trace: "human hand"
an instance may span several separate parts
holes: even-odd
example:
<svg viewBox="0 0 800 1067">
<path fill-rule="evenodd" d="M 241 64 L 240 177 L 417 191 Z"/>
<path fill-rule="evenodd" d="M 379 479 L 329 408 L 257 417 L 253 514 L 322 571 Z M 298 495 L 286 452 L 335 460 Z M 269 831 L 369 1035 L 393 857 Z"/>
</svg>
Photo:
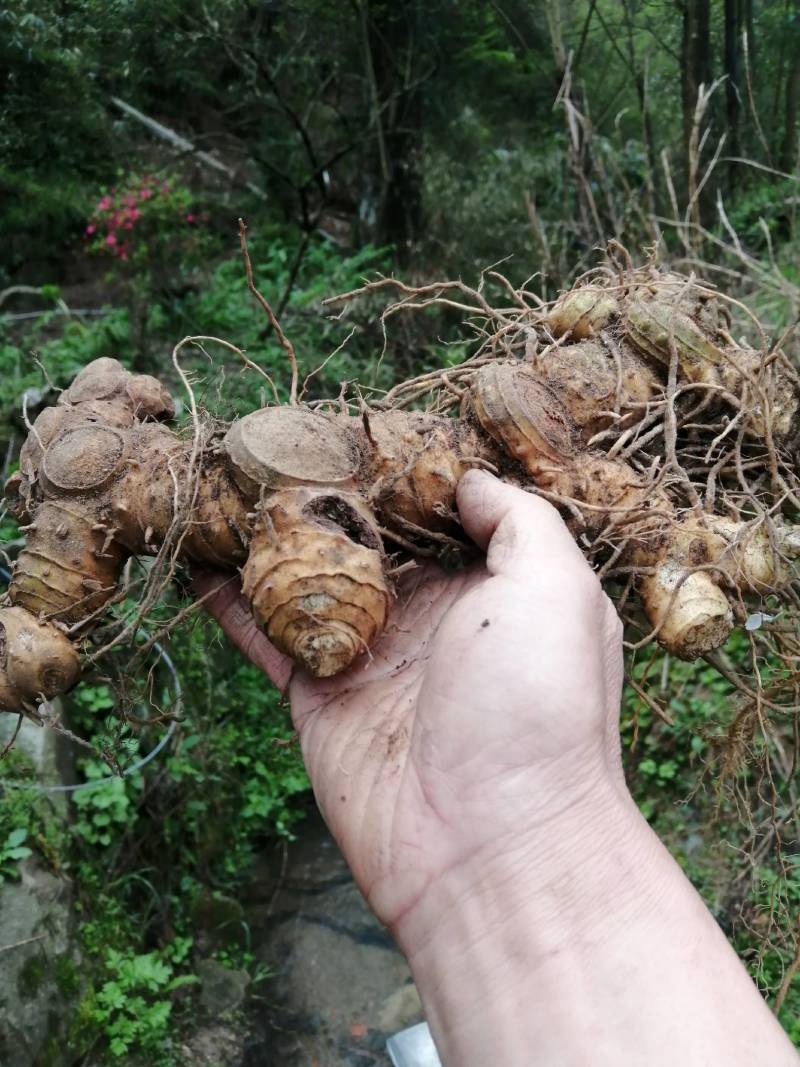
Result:
<svg viewBox="0 0 800 1067">
<path fill-rule="evenodd" d="M 443 1064 L 556 1067 L 640 1065 L 655 1067 L 798 1063 L 794 1052 L 703 903 L 637 811 L 625 786 L 620 765 L 618 719 L 622 676 L 621 623 L 555 510 L 544 501 L 475 471 L 459 484 L 458 504 L 464 529 L 487 554 L 485 563 L 449 576 L 431 567 L 412 574 L 402 585 L 384 636 L 349 672 L 321 681 L 297 673 L 257 630 L 240 594 L 227 582 L 208 601 L 209 608 L 235 643 L 288 694 L 317 801 L 364 895 L 406 952 Z M 208 575 L 197 581 L 200 592 L 212 591 L 220 579 Z"/>
<path fill-rule="evenodd" d="M 469 472 L 458 487 L 458 505 L 465 530 L 487 554 L 486 563 L 450 575 L 430 566 L 405 577 L 382 640 L 347 673 L 321 681 L 291 670 L 291 664 L 259 632 L 238 590 L 227 583 L 206 604 L 233 641 L 290 696 L 293 717 L 317 801 L 363 892 L 379 918 L 402 939 L 401 925 L 434 883 L 465 877 L 465 867 L 486 873 L 525 846 L 546 853 L 549 843 L 569 836 L 572 823 L 599 818 L 623 790 L 617 726 L 622 674 L 621 627 L 612 605 L 555 510 L 548 503 L 481 472 Z M 206 594 L 220 578 L 206 574 L 197 579 L 198 592 Z"/>
</svg>

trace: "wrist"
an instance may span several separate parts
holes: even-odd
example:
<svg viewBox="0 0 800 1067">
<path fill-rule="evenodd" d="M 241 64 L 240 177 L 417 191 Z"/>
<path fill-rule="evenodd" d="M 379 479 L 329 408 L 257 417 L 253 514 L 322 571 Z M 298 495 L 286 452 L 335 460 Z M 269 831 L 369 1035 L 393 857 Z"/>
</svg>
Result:
<svg viewBox="0 0 800 1067">
<path fill-rule="evenodd" d="M 461 924 L 459 944 L 469 932 L 480 938 L 490 925 L 499 929 L 520 913 L 535 910 L 537 917 L 536 930 L 546 944 L 563 924 L 592 923 L 617 900 L 617 883 L 625 881 L 625 870 L 635 868 L 637 874 L 655 836 L 641 816 L 625 786 L 611 774 L 586 775 L 581 789 L 564 791 L 546 804 L 533 800 L 526 814 L 519 811 L 513 829 L 501 819 L 495 820 L 496 834 L 487 833 L 489 822 L 481 826 L 480 843 L 463 849 L 464 857 L 431 880 L 409 908 L 391 924 L 392 933 L 410 959 L 434 946 L 439 951 L 451 924 Z M 597 895 L 607 885 L 610 896 Z"/>
<path fill-rule="evenodd" d="M 631 927 L 662 909 L 663 898 L 680 874 L 665 858 L 661 847 L 629 797 L 610 779 L 544 826 L 521 830 L 513 841 L 498 839 L 491 848 L 481 849 L 433 883 L 396 925 L 393 931 L 408 959 L 445 1063 L 529 1062 L 530 1029 L 520 1030 L 519 1020 L 532 1012 L 526 1000 L 545 988 L 554 1006 L 562 1003 L 557 988 L 572 989 L 584 955 L 605 942 L 624 942 Z"/>
<path fill-rule="evenodd" d="M 646 1063 L 655 1067 L 724 1063 L 737 1067 L 754 1063 L 797 1064 L 796 1054 L 701 900 L 622 790 L 612 784 L 612 792 L 599 796 L 551 836 L 521 836 L 520 845 L 481 859 L 477 854 L 435 884 L 402 919 L 395 932 L 407 955 L 444 1066 L 477 1067 L 499 1062 L 508 1067 L 562 1067 L 590 1063 L 599 1067 Z"/>
</svg>

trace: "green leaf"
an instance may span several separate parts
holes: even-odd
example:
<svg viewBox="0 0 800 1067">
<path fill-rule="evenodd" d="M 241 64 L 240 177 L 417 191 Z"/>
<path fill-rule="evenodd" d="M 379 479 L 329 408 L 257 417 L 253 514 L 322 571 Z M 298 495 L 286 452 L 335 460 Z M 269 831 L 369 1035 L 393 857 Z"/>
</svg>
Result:
<svg viewBox="0 0 800 1067">
<path fill-rule="evenodd" d="M 25 846 L 19 846 L 19 847 L 5 851 L 5 857 L 14 860 L 24 859 L 32 855 L 32 850 Z"/>
<path fill-rule="evenodd" d="M 6 846 L 12 849 L 22 844 L 26 839 L 28 835 L 28 832 L 27 828 L 21 827 L 12 831 L 8 836 L 6 840 Z"/>
<path fill-rule="evenodd" d="M 116 1057 L 121 1057 L 127 1053 L 130 1043 L 119 1037 L 115 1037 L 110 1042 L 109 1047 L 112 1054 Z"/>
</svg>

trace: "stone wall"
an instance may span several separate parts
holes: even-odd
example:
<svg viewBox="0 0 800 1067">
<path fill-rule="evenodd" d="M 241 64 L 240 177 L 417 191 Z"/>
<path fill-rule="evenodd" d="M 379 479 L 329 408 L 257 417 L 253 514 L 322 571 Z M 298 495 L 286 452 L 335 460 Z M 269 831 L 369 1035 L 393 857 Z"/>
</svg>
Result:
<svg viewBox="0 0 800 1067">
<path fill-rule="evenodd" d="M 74 935 L 74 896 L 71 882 L 48 871 L 34 856 L 21 863 L 19 880 L 8 879 L 0 885 L 0 1063 L 5 1067 L 63 1067 L 75 1059 L 66 1049 L 66 1038 L 73 1025 L 81 988 L 79 961 Z M 72 769 L 68 744 L 54 732 L 24 721 L 14 746 L 32 762 L 40 786 L 60 785 L 71 779 Z M 0 713 L 0 750 L 13 734 L 17 721 L 15 716 Z M 53 804 L 55 817 L 66 817 L 67 794 L 50 793 L 47 801 Z M 0 763 L 0 788 L 6 772 Z"/>
</svg>

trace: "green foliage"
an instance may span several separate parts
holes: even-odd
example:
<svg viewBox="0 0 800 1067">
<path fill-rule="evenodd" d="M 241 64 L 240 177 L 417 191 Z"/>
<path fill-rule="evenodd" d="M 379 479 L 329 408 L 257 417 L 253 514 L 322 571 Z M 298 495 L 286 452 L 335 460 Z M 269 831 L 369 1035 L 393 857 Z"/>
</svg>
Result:
<svg viewBox="0 0 800 1067">
<path fill-rule="evenodd" d="M 724 757 L 727 735 L 742 705 L 730 683 L 702 660 L 691 664 L 670 659 L 666 676 L 664 653 L 628 665 L 632 678 L 672 721 L 666 722 L 630 687 L 625 688 L 622 719 L 622 738 L 626 776 L 640 809 L 686 872 L 733 942 L 765 996 L 774 998 L 795 951 L 796 918 L 800 901 L 800 860 L 790 853 L 761 860 L 741 889 L 740 914 L 732 917 L 731 892 L 742 869 L 742 851 L 753 847 L 749 824 L 755 814 L 747 814 L 734 788 L 752 772 L 746 765 L 726 767 Z M 791 986 L 779 1018 L 794 1042 L 800 1045 L 800 987 Z M 733 665 L 745 672 L 750 649 L 742 633 L 735 632 L 725 649 Z"/>
<path fill-rule="evenodd" d="M 730 224 L 747 247 L 756 254 L 765 255 L 788 244 L 793 245 L 797 238 L 797 218 L 800 207 L 800 190 L 796 178 L 787 178 L 779 180 L 763 180 L 744 190 L 731 207 L 728 213 Z"/>
<path fill-rule="evenodd" d="M 74 1040 L 76 1049 L 101 1036 L 112 1057 L 151 1065 L 172 1064 L 168 1035 L 191 1005 L 195 951 L 193 944 L 193 904 L 208 882 L 233 896 L 247 879 L 254 854 L 270 834 L 290 836 L 301 814 L 309 783 L 278 695 L 257 671 L 224 643 L 212 623 L 183 626 L 172 638 L 170 651 L 183 687 L 185 713 L 169 747 L 145 768 L 72 795 L 74 817 L 61 861 L 73 870 L 79 891 L 79 933 L 91 979 L 79 1009 Z M 119 703 L 106 682 L 86 680 L 71 697 L 70 724 L 102 750 L 113 754 L 128 768 L 163 735 L 164 726 L 119 730 Z M 214 955 L 231 965 L 253 969 L 254 979 L 265 980 L 237 926 L 220 932 Z M 106 763 L 91 758 L 82 762 L 82 778 L 92 783 L 111 774 Z M 133 692 L 125 706 L 137 706 Z M 158 692 L 163 678 L 153 680 Z"/>
<path fill-rule="evenodd" d="M 134 829 L 136 820 L 135 793 L 142 788 L 143 782 L 141 776 L 109 777 L 108 766 L 98 761 L 87 761 L 83 769 L 88 783 L 109 778 L 104 784 L 76 792 L 73 801 L 79 815 L 73 825 L 73 831 L 84 839 L 88 844 L 109 847 L 122 830 Z"/>
<path fill-rule="evenodd" d="M 307 396 L 311 398 L 338 392 L 338 382 L 358 378 L 366 386 L 386 384 L 388 373 L 374 358 L 381 340 L 372 332 L 364 334 L 360 320 L 339 322 L 321 304 L 326 297 L 358 287 L 367 273 L 373 273 L 385 264 L 386 252 L 368 245 L 353 255 L 344 255 L 334 246 L 320 239 L 309 242 L 293 282 L 292 277 L 302 237 L 268 228 L 251 231 L 250 242 L 256 284 L 276 309 L 287 291 L 289 295 L 280 320 L 285 333 L 291 338 L 300 366 L 301 382 L 315 371 Z M 234 256 L 221 262 L 200 291 L 187 297 L 179 311 L 182 332 L 210 334 L 235 344 L 274 379 L 284 400 L 288 397 L 289 374 L 286 354 L 275 339 L 265 316 L 249 294 L 241 257 Z M 213 357 L 213 366 L 197 360 L 207 379 L 200 398 L 207 408 L 231 419 L 273 399 L 265 379 L 244 370 L 235 357 L 210 343 L 205 347 Z M 355 336 L 337 355 L 325 362 L 355 326 Z"/>
<path fill-rule="evenodd" d="M 285 353 L 275 340 L 268 322 L 248 292 L 240 255 L 221 261 L 199 290 L 159 305 L 150 275 L 137 268 L 137 296 L 130 309 L 119 308 L 85 322 L 70 319 L 55 338 L 51 334 L 60 317 L 56 311 L 44 314 L 14 341 L 0 320 L 0 435 L 22 431 L 21 398 L 27 389 L 44 404 L 54 401 L 47 382 L 55 389 L 65 387 L 81 366 L 95 358 L 112 355 L 128 364 L 160 374 L 178 391 L 182 388 L 166 355 L 180 336 L 199 333 L 219 337 L 247 351 L 249 357 L 271 375 L 284 396 L 288 393 L 289 372 Z M 380 365 L 375 356 L 382 342 L 379 331 L 365 329 L 358 316 L 339 323 L 321 305 L 326 296 L 360 286 L 365 272 L 373 272 L 384 263 L 385 252 L 368 246 L 353 256 L 343 256 L 328 242 L 314 240 L 308 247 L 294 281 L 282 320 L 283 329 L 292 337 L 300 364 L 301 382 L 310 374 L 308 397 L 338 392 L 338 382 L 358 377 L 366 387 L 386 385 L 391 372 L 387 361 Z M 183 365 L 203 375 L 197 396 L 209 410 L 227 419 L 242 414 L 273 398 L 264 378 L 248 370 L 226 349 L 207 341 L 203 351 L 193 346 L 183 349 Z M 274 303 L 288 287 L 300 237 L 269 230 L 253 238 L 254 270 L 260 286 Z M 139 297 L 147 290 L 146 308 L 147 366 L 142 368 L 139 350 L 141 324 L 134 323 L 142 306 Z M 326 364 L 327 357 L 346 340 L 352 329 L 354 333 L 348 344 Z M 156 259 L 149 259 L 149 268 L 155 270 Z"/>
<path fill-rule="evenodd" d="M 800 910 L 800 856 L 788 855 L 778 870 L 775 866 L 761 865 L 754 873 L 753 923 L 757 936 L 741 932 L 736 935 L 735 945 L 761 989 L 770 991 L 774 995 L 780 987 L 787 969 L 791 964 L 795 950 L 796 923 L 788 928 L 784 925 L 772 930 L 772 939 L 779 947 L 766 952 L 763 943 L 758 942 L 757 933 L 770 927 L 777 900 L 786 902 L 795 918 Z M 790 986 L 779 1017 L 793 1043 L 800 1048 L 800 990 L 796 982 Z"/>
<path fill-rule="evenodd" d="M 661 690 L 664 656 L 660 655 L 631 665 L 631 676 L 665 712 L 671 720 L 670 724 L 657 719 L 649 705 L 631 688 L 626 688 L 622 722 L 623 748 L 631 752 L 629 775 L 634 792 L 646 817 L 651 818 L 668 802 L 661 791 L 671 794 L 673 802 L 680 802 L 691 790 L 702 771 L 704 760 L 711 757 L 709 749 L 714 732 L 730 720 L 733 695 L 731 684 L 712 667 L 703 663 L 690 663 L 669 659 L 666 688 Z M 739 634 L 732 638 L 730 648 L 740 656 L 744 646 Z"/>
<path fill-rule="evenodd" d="M 4 842 L 0 842 L 0 884 L 9 876 L 13 877 L 17 875 L 17 865 L 19 861 L 28 857 L 32 854 L 31 849 L 24 844 L 28 836 L 27 827 L 21 826 L 10 831 Z"/>
<path fill-rule="evenodd" d="M 183 685 L 190 687 L 186 705 L 192 709 L 181 736 L 166 763 L 170 776 L 179 786 L 184 800 L 180 823 L 164 826 L 164 843 L 177 850 L 178 855 L 193 854 L 195 862 L 211 870 L 222 884 L 236 884 L 238 873 L 248 868 L 254 844 L 270 831 L 289 836 L 301 813 L 292 799 L 308 790 L 308 781 L 279 695 L 257 668 L 237 657 L 231 664 L 227 647 L 213 639 L 211 625 L 189 627 L 174 644 L 173 653 Z"/>
<path fill-rule="evenodd" d="M 92 713 L 111 710 L 116 705 L 108 684 L 100 684 L 94 685 L 84 682 L 79 687 L 73 695 L 72 699 L 81 707 Z M 87 768 L 92 764 L 87 764 Z"/>
<path fill-rule="evenodd" d="M 119 1058 L 127 1055 L 133 1047 L 145 1052 L 159 1052 L 167 1035 L 172 1005 L 169 995 L 176 990 L 196 982 L 196 976 L 189 974 L 174 976 L 174 965 L 185 960 L 191 945 L 190 939 L 176 939 L 166 951 L 127 956 L 111 947 L 105 954 L 105 969 L 111 976 L 97 991 L 91 1019 L 102 1026 L 112 1056 Z"/>
<path fill-rule="evenodd" d="M 99 178 L 113 149 L 108 122 L 94 75 L 99 56 L 91 53 L 97 36 L 91 30 L 91 12 L 99 6 L 85 0 L 66 9 L 51 0 L 11 0 L 0 10 L 0 69 L 4 70 L 3 120 L 0 124 L 0 225 L 7 241 L 0 264 L 0 285 L 5 269 L 18 269 L 32 259 L 41 263 L 58 262 L 64 243 L 79 231 L 83 208 L 83 180 Z"/>
<path fill-rule="evenodd" d="M 64 828 L 47 797 L 36 790 L 24 788 L 24 784 L 33 777 L 32 767 L 28 759 L 13 749 L 0 764 L 0 883 L 7 879 L 19 878 L 19 864 L 36 852 L 47 863 L 55 863 L 65 844 Z M 22 788 L 3 788 L 4 777 L 21 784 Z"/>
<path fill-rule="evenodd" d="M 55 325 L 64 321 L 58 312 L 46 312 L 37 321 L 35 326 L 13 341 L 0 320 L 0 437 L 6 438 L 13 433 L 20 434 L 24 429 L 21 413 L 23 396 L 29 389 L 33 398 L 28 407 L 35 412 L 37 395 L 41 404 L 51 404 L 56 398 L 53 390 L 66 387 L 80 368 L 93 359 L 103 356 L 114 355 L 123 359 L 128 355 L 129 321 L 127 312 L 115 309 L 102 318 L 85 322 L 69 319 L 56 337 L 48 339 Z M 47 377 L 37 363 L 37 358 Z"/>
</svg>

